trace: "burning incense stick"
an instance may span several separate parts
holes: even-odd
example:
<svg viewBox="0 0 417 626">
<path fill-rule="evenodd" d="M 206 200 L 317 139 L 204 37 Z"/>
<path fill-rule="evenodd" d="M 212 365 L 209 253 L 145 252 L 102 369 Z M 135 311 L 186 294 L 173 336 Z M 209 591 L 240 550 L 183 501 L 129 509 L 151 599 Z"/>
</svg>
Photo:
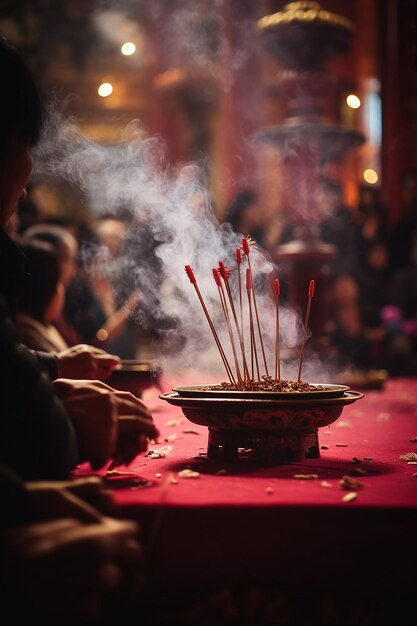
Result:
<svg viewBox="0 0 417 626">
<path fill-rule="evenodd" d="M 252 300 L 253 289 L 252 274 L 249 267 L 246 272 L 246 285 L 249 311 L 250 329 L 251 360 L 251 368 L 252 380 L 254 380 L 254 363 L 256 364 L 256 368 L 258 380 L 260 380 L 260 373 L 258 360 L 256 348 L 256 344 L 254 328 L 252 307 L 251 298 Z"/>
<path fill-rule="evenodd" d="M 219 270 L 215 267 L 212 271 L 216 284 L 218 288 L 219 295 L 223 310 L 228 330 L 233 354 L 238 382 L 241 383 L 242 381 L 239 364 L 237 356 L 232 326 L 230 320 L 229 312 L 228 312 L 226 299 L 221 281 Z"/>
<path fill-rule="evenodd" d="M 193 271 L 190 265 L 186 265 L 185 270 L 190 281 L 193 285 L 197 294 L 215 340 L 220 354 L 224 364 L 227 374 L 229 378 L 230 382 L 236 386 L 236 382 L 234 378 L 232 370 L 229 364 L 218 336 L 213 323 L 207 309 L 200 291 Z"/>
<path fill-rule="evenodd" d="M 259 317 L 256 299 L 255 290 L 252 288 L 253 300 L 256 318 L 259 338 L 263 357 L 265 370 L 267 376 L 269 375 L 266 358 Z M 253 288 L 252 276 L 252 272 L 250 258 L 250 249 L 249 238 L 245 237 L 242 241 L 243 250 L 247 259 L 250 273 L 251 277 L 252 286 Z"/>
<path fill-rule="evenodd" d="M 306 316 L 304 326 L 304 331 L 301 349 L 299 368 L 298 375 L 298 383 L 301 379 L 301 374 L 302 366 L 304 355 L 304 350 L 307 331 L 310 312 L 312 298 L 314 294 L 314 287 L 315 283 L 312 279 L 310 282 L 308 294 L 308 300 Z"/>
<path fill-rule="evenodd" d="M 276 328 L 275 351 L 275 380 L 281 380 L 280 363 L 280 346 L 279 323 L 279 304 L 280 288 L 280 284 L 279 279 L 275 279 L 274 284 L 275 302 L 276 308 Z"/>
<path fill-rule="evenodd" d="M 235 252 L 237 268 L 238 272 L 238 278 L 239 298 L 240 316 L 240 320 L 242 332 L 243 332 L 243 317 L 242 294 L 242 288 L 241 275 L 240 268 L 242 260 L 241 251 L 240 247 L 238 247 Z"/>
<path fill-rule="evenodd" d="M 229 283 L 229 278 L 232 272 L 231 268 L 227 268 L 223 262 L 219 260 L 219 266 L 218 271 L 219 275 L 223 278 L 225 287 L 233 317 L 240 345 L 242 356 L 244 375 L 244 379 L 249 378 L 249 371 L 247 365 L 243 339 L 243 326 L 239 327 L 239 325 L 231 291 Z"/>
</svg>

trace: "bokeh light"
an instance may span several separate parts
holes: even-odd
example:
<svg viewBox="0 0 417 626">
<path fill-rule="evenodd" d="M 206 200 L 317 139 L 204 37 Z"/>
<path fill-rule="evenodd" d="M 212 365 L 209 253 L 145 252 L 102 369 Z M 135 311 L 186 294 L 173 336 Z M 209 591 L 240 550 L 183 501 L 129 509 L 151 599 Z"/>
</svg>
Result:
<svg viewBox="0 0 417 626">
<path fill-rule="evenodd" d="M 136 51 L 136 45 L 132 42 L 125 42 L 121 47 L 121 53 L 126 56 L 128 56 L 133 55 Z"/>
<path fill-rule="evenodd" d="M 104 97 L 106 97 L 110 96 L 113 91 L 113 87 L 111 83 L 106 82 L 101 84 L 98 88 L 98 92 L 99 96 Z"/>
<path fill-rule="evenodd" d="M 363 177 L 366 182 L 370 184 L 376 184 L 378 181 L 378 176 L 377 172 L 373 169 L 368 168 L 370 169 L 366 169 L 363 173 Z"/>
<path fill-rule="evenodd" d="M 361 101 L 359 97 L 357 95 L 353 94 L 349 94 L 346 98 L 346 102 L 349 107 L 353 109 L 358 109 L 361 105 Z"/>
</svg>

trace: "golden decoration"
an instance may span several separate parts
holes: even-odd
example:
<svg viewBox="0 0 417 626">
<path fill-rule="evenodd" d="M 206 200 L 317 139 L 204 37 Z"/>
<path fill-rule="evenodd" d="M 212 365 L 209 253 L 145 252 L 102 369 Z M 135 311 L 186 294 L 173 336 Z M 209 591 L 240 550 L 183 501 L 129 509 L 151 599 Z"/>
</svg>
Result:
<svg viewBox="0 0 417 626">
<path fill-rule="evenodd" d="M 285 24 L 297 22 L 312 23 L 324 23 L 351 31 L 354 31 L 354 27 L 351 21 L 345 17 L 328 11 L 322 8 L 320 4 L 316 2 L 304 1 L 299 1 L 295 2 L 291 2 L 284 6 L 283 10 L 279 12 L 265 16 L 257 21 L 258 30 L 264 30 Z"/>
</svg>

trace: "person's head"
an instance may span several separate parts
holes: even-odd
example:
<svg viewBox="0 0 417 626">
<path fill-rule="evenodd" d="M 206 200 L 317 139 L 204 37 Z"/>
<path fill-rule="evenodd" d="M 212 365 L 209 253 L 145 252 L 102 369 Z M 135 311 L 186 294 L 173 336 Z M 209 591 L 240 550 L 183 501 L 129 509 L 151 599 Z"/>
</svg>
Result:
<svg viewBox="0 0 417 626">
<path fill-rule="evenodd" d="M 333 216 L 335 212 L 342 203 L 343 205 L 343 189 L 340 183 L 336 180 L 324 177 L 320 181 L 318 189 L 318 205 L 323 218 L 327 218 Z"/>
<path fill-rule="evenodd" d="M 237 194 L 232 200 L 226 209 L 225 213 L 224 220 L 232 225 L 234 231 L 247 235 L 260 227 L 261 223 L 261 219 L 258 194 L 254 191 L 250 189 L 244 189 Z"/>
<path fill-rule="evenodd" d="M 64 288 L 60 280 L 60 265 L 56 251 L 52 245 L 43 241 L 21 241 L 20 246 L 29 262 L 30 279 L 19 298 L 18 305 L 18 311 L 27 314 L 42 323 L 47 323 L 57 319 L 62 309 L 64 298 Z"/>
<path fill-rule="evenodd" d="M 24 233 L 23 240 L 31 241 L 35 240 L 44 241 L 53 246 L 58 256 L 60 267 L 60 280 L 66 288 L 74 277 L 77 269 L 77 260 L 78 246 L 76 238 L 65 228 L 60 226 L 49 224 L 37 224 L 27 229 Z"/>
<path fill-rule="evenodd" d="M 119 255 L 124 237 L 125 237 L 127 228 L 125 223 L 120 219 L 114 216 L 97 219 L 95 230 L 101 243 L 107 248 L 111 256 L 116 257 Z"/>
<path fill-rule="evenodd" d="M 25 197 L 25 186 L 30 176 L 32 169 L 32 147 L 36 145 L 40 135 L 42 123 L 42 106 L 36 85 L 28 69 L 19 55 L 4 39 L 0 37 L 0 53 L 1 103 L 2 113 L 0 117 L 0 226 L 5 228 L 11 216 L 16 209 L 20 198 Z"/>
</svg>

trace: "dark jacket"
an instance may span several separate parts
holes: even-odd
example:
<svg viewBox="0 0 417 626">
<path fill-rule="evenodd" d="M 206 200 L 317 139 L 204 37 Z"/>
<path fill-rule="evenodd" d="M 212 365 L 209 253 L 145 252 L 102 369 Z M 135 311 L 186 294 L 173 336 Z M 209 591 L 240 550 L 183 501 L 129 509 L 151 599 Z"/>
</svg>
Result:
<svg viewBox="0 0 417 626">
<path fill-rule="evenodd" d="M 9 311 L 14 309 L 16 298 L 16 291 L 25 281 L 24 257 L 4 232 L 0 230 L 0 427 L 0 463 L 10 467 L 25 480 L 50 479 L 67 479 L 78 461 L 78 452 L 73 425 L 63 406 L 54 393 L 50 382 L 40 366 L 41 355 L 34 354 L 19 342 L 19 338 Z"/>
</svg>

